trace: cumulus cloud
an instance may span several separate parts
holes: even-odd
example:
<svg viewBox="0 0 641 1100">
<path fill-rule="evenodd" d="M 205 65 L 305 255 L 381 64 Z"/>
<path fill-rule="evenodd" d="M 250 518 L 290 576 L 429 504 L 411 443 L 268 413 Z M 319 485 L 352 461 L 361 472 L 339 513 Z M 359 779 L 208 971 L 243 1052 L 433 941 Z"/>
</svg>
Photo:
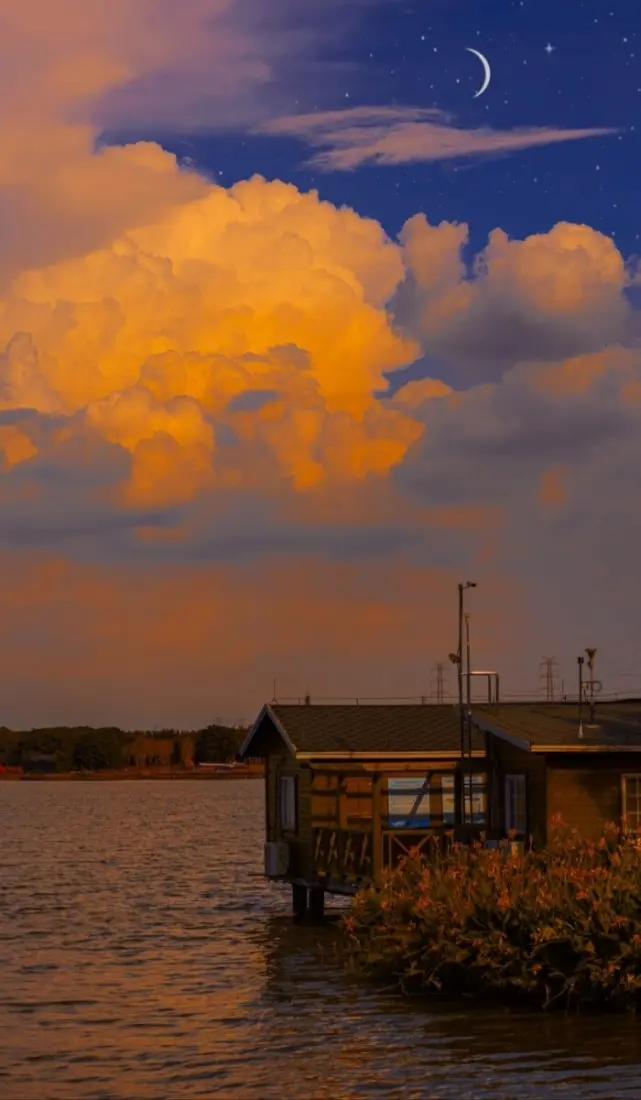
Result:
<svg viewBox="0 0 641 1100">
<path fill-rule="evenodd" d="M 97 554 L 103 557 L 105 523 L 127 532 L 134 551 L 178 555 L 237 553 L 240 539 L 250 540 L 252 515 L 256 547 L 304 545 L 306 536 L 295 534 L 296 517 L 291 517 L 281 536 L 269 535 L 255 505 L 256 494 L 300 493 L 336 484 L 384 477 L 418 435 L 421 427 L 397 407 L 383 405 L 373 397 L 389 371 L 415 357 L 417 344 L 394 332 L 385 304 L 404 273 L 401 254 L 376 223 L 284 184 L 255 178 L 228 190 L 209 184 L 205 195 L 83 257 L 25 272 L 14 280 L 0 312 L 0 405 L 5 417 L 21 409 L 32 412 L 4 428 L 5 482 L 32 486 L 40 482 L 51 504 L 55 471 L 65 470 L 74 454 L 87 482 L 98 460 L 110 472 L 88 513 L 86 499 L 74 501 L 71 476 L 66 497 L 56 488 L 56 543 L 68 517 L 70 537 L 77 548 L 77 507 L 97 521 Z M 140 511 L 161 515 L 180 511 L 180 537 L 168 540 L 154 528 L 140 536 Z M 248 493 L 247 516 L 229 511 L 229 493 Z M 372 550 L 390 540 L 372 512 L 370 532 Z M 5 537 L 14 541 L 27 529 L 21 520 L 6 527 Z M 324 540 L 328 548 L 344 539 L 340 526 Z M 20 509 L 35 505 L 37 495 L 21 499 Z M 217 516 L 215 532 L 204 517 Z M 32 529 L 42 531 L 44 514 Z"/>
<path fill-rule="evenodd" d="M 0 436 L 4 547 L 56 551 L 88 568 L 225 569 L 243 561 L 265 579 L 280 561 L 293 569 L 304 559 L 312 570 L 379 562 L 381 584 L 400 571 L 473 572 L 487 585 L 501 572 L 513 605 L 519 583 L 534 591 L 542 546 L 566 562 L 575 531 L 592 532 L 597 499 L 601 511 L 637 539 L 629 503 L 638 456 L 640 369 L 633 333 L 627 268 L 612 241 L 587 227 L 561 224 L 548 233 L 513 242 L 498 230 L 470 270 L 461 259 L 467 227 L 411 219 L 394 243 L 377 223 L 281 183 L 255 178 L 226 190 L 209 183 L 202 195 L 82 256 L 23 273 L 13 281 L 0 310 Z M 477 359 L 491 379 L 462 389 L 443 375 L 415 378 L 381 399 L 386 379 L 436 348 L 445 363 L 463 363 L 473 330 Z M 428 645 L 446 653 L 452 639 L 430 632 Z M 620 487 L 620 500 L 606 490 L 608 478 Z M 605 550 L 605 529 L 589 543 Z M 620 551 L 621 576 L 632 566 Z M 497 343 L 494 328 L 512 326 Z"/>
<path fill-rule="evenodd" d="M 500 228 L 491 233 L 487 246 L 467 269 L 462 251 L 468 239 L 468 226 L 444 222 L 433 227 L 421 213 L 408 220 L 400 234 L 406 273 L 390 305 L 400 331 L 420 341 L 424 357 L 448 364 L 458 383 L 493 378 L 519 361 L 554 360 L 596 350 L 611 344 L 634 344 L 640 333 L 639 316 L 625 293 L 633 277 L 612 239 L 588 226 L 558 222 L 548 233 L 530 235 L 523 241 L 511 240 Z"/>
<path fill-rule="evenodd" d="M 337 111 L 321 111 L 272 119 L 262 124 L 261 133 L 294 136 L 317 150 L 307 162 L 307 166 L 324 171 L 347 171 L 366 165 L 392 165 L 494 155 L 555 143 L 607 136 L 616 133 L 616 129 L 602 127 L 566 129 L 552 127 L 522 128 L 500 131 L 485 127 L 469 129 L 456 125 L 451 115 L 439 109 L 411 107 L 372 107 L 363 106 Z"/>
<path fill-rule="evenodd" d="M 136 0 L 113 0 L 102 6 L 75 0 L 0 0 L 0 128 L 3 136 L 0 151 L 0 285 L 21 268 L 39 266 L 92 250 L 132 227 L 162 218 L 168 210 L 206 192 L 206 181 L 155 142 L 134 140 L 139 134 L 201 129 L 224 129 L 255 124 L 291 98 L 291 86 L 318 88 L 328 84 L 318 50 L 329 38 L 346 34 L 361 8 L 380 0 L 364 0 L 341 8 L 341 21 L 327 18 L 340 0 L 326 0 L 322 21 L 306 0 L 273 0 L 267 5 L 256 0 L 182 0 L 179 4 Z M 126 144 L 104 144 L 103 134 L 111 135 Z"/>
</svg>

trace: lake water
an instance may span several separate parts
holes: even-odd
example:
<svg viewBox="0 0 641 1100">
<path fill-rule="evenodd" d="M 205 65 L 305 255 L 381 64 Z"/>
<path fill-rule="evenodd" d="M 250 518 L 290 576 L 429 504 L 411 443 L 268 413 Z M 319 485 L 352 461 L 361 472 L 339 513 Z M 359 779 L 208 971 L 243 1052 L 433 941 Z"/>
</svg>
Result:
<svg viewBox="0 0 641 1100">
<path fill-rule="evenodd" d="M 641 1098 L 641 1021 L 532 1015 L 407 1003 L 395 995 L 363 987 L 320 959 L 317 946 L 326 931 L 291 924 L 288 893 L 262 881 L 263 795 L 261 780 L 218 782 L 0 783 L 0 1100 L 68 1100 L 221 1097 L 269 1100 L 356 1100 L 373 1097 L 516 1100 L 555 1097 Z"/>
</svg>

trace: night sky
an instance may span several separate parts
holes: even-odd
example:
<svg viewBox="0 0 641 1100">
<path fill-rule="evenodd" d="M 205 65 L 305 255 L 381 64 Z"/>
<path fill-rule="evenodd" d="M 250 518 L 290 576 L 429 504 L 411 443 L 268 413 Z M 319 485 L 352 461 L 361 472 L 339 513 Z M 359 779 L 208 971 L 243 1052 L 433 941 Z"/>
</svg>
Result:
<svg viewBox="0 0 641 1100">
<path fill-rule="evenodd" d="M 289 114 L 377 105 L 436 108 L 451 115 L 457 127 L 503 130 L 546 127 L 568 129 L 611 128 L 620 133 L 495 155 L 322 173 L 303 167 L 307 151 L 297 140 L 235 133 L 162 135 L 162 143 L 181 157 L 188 156 L 225 186 L 256 173 L 293 182 L 302 190 L 317 188 L 324 199 L 349 206 L 380 221 L 393 237 L 409 216 L 423 210 L 431 222 L 464 221 L 470 225 L 470 248 L 475 252 L 484 245 L 489 231 L 499 225 L 513 238 L 546 231 L 559 220 L 585 223 L 613 237 L 624 256 L 639 251 L 638 175 L 641 164 L 641 133 L 636 129 L 641 105 L 641 11 L 635 2 L 524 0 L 457 0 L 412 4 L 392 1 L 366 11 L 339 50 L 334 43 L 326 54 L 322 78 L 285 91 L 278 105 Z M 493 71 L 490 86 L 480 98 L 473 98 L 483 79 L 482 65 L 465 47 L 475 48 L 486 55 Z"/>
</svg>

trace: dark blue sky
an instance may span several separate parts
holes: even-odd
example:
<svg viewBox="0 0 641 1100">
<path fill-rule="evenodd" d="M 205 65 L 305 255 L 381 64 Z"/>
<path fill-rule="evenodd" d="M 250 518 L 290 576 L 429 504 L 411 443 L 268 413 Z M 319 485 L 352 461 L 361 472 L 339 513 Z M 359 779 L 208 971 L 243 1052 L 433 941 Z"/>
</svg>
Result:
<svg viewBox="0 0 641 1100">
<path fill-rule="evenodd" d="M 420 4 L 393 0 L 367 11 L 347 40 L 327 48 L 323 79 L 288 88 L 283 110 L 292 113 L 371 105 L 436 107 L 451 114 L 457 127 L 502 130 L 529 127 L 587 128 L 618 127 L 620 134 L 548 145 L 485 157 L 319 173 L 303 166 L 310 149 L 291 137 L 254 136 L 247 133 L 150 135 L 227 185 L 256 173 L 293 182 L 301 189 L 318 188 L 322 198 L 352 207 L 381 221 L 392 236 L 409 216 L 423 210 L 432 223 L 443 219 L 469 222 L 473 250 L 482 247 L 489 231 L 499 225 L 513 238 L 548 229 L 559 220 L 582 222 L 613 236 L 625 257 L 640 251 L 639 182 L 641 139 L 636 126 L 641 105 L 641 3 L 637 0 L 454 0 Z M 470 46 L 482 51 L 490 61 L 493 79 L 483 96 L 474 99 L 483 77 L 481 63 L 464 49 Z"/>
</svg>

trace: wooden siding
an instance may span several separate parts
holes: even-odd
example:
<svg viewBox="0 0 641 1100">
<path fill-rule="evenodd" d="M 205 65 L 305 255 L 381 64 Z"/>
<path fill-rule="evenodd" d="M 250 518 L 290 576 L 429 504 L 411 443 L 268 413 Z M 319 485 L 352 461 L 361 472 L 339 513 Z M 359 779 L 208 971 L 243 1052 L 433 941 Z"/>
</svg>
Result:
<svg viewBox="0 0 641 1100">
<path fill-rule="evenodd" d="M 298 762 L 284 752 L 279 754 L 271 753 L 266 760 L 266 812 L 267 840 L 272 841 L 284 840 L 289 844 L 290 854 L 290 864 L 288 874 L 293 877 L 304 877 L 312 867 L 311 775 L 309 766 Z M 296 826 L 294 830 L 283 830 L 280 821 L 279 791 L 280 779 L 285 776 L 290 776 L 296 779 Z"/>
<path fill-rule="evenodd" d="M 599 835 L 606 823 L 621 824 L 622 802 L 622 778 L 625 773 L 641 774 L 641 760 L 638 754 L 611 754 L 595 757 L 573 753 L 564 755 L 556 754 L 548 756 L 548 814 L 550 818 L 558 814 L 567 825 L 577 829 L 585 838 L 594 839 Z"/>
</svg>

